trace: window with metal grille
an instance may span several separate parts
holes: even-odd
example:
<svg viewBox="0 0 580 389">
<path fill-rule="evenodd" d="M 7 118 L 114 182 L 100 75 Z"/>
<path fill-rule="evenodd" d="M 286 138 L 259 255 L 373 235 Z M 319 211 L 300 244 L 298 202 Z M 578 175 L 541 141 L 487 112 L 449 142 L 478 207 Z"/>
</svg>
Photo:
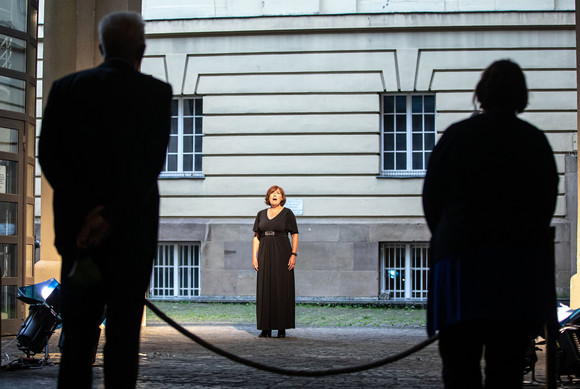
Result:
<svg viewBox="0 0 580 389">
<path fill-rule="evenodd" d="M 159 178 L 202 177 L 202 151 L 203 129 L 203 101 L 201 97 L 192 97 L 172 99 L 172 108 L 171 129 L 165 164 Z"/>
<path fill-rule="evenodd" d="M 155 298 L 188 298 L 200 295 L 200 248 L 198 244 L 180 244 L 164 243 L 158 245 L 157 258 L 155 259 L 149 293 L 150 297 Z"/>
<path fill-rule="evenodd" d="M 381 176 L 424 176 L 430 155 L 436 141 L 435 118 L 435 95 L 417 95 L 413 94 L 399 95 L 388 94 L 382 96 L 381 107 L 382 112 L 381 131 L 382 138 L 381 151 Z"/>
<path fill-rule="evenodd" d="M 383 243 L 381 246 L 381 294 L 387 296 L 387 298 L 395 300 L 427 300 L 430 251 L 428 243 Z"/>
</svg>

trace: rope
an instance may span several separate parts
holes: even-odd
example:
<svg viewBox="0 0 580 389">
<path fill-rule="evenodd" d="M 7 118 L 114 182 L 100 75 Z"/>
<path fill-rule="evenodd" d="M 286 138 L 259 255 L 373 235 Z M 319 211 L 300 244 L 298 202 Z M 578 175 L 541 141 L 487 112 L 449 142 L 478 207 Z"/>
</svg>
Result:
<svg viewBox="0 0 580 389">
<path fill-rule="evenodd" d="M 433 343 L 438 339 L 438 334 L 406 350 L 394 355 L 378 360 L 369 363 L 356 366 L 315 371 L 307 370 L 301 370 L 281 368 L 263 364 L 238 356 L 222 349 L 206 341 L 182 327 L 149 301 L 145 299 L 145 305 L 150 309 L 161 319 L 178 331 L 201 346 L 215 353 L 238 363 L 261 370 L 283 375 L 293 376 L 314 377 L 318 377 L 350 373 L 359 372 L 382 366 L 402 359 L 420 350 Z"/>
</svg>

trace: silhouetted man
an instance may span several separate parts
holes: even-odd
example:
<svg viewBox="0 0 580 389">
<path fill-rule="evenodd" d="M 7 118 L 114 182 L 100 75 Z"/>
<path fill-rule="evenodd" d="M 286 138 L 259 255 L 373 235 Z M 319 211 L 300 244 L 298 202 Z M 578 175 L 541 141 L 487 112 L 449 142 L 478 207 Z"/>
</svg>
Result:
<svg viewBox="0 0 580 389">
<path fill-rule="evenodd" d="M 98 328 L 106 309 L 106 343 L 104 351 L 105 384 L 107 388 L 134 388 L 137 380 L 139 339 L 145 295 L 156 251 L 159 210 L 158 176 L 163 166 L 169 136 L 172 92 L 170 85 L 138 72 L 145 48 L 144 23 L 140 15 L 128 12 L 108 14 L 99 24 L 100 48 L 105 60 L 100 66 L 64 77 L 53 84 L 45 109 L 39 146 L 39 159 L 43 172 L 54 190 L 54 210 L 55 244 L 62 257 L 62 308 L 64 343 L 59 375 L 59 388 L 90 388 L 92 383 L 92 364 L 99 332 Z"/>
</svg>

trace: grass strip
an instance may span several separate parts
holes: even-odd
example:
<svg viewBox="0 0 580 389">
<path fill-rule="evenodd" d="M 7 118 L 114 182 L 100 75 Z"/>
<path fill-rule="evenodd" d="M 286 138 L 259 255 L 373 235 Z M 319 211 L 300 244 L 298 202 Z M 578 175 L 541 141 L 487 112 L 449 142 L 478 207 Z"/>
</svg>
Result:
<svg viewBox="0 0 580 389">
<path fill-rule="evenodd" d="M 376 327 L 425 327 L 426 314 L 424 309 L 412 307 L 399 308 L 349 305 L 313 304 L 296 304 L 296 322 L 297 326 Z M 154 301 L 155 305 L 178 323 L 185 324 L 246 324 L 251 325 L 256 323 L 255 312 L 256 308 L 254 303 L 207 303 L 172 301 Z M 147 309 L 147 325 L 162 324 L 161 320 L 153 313 Z"/>
</svg>

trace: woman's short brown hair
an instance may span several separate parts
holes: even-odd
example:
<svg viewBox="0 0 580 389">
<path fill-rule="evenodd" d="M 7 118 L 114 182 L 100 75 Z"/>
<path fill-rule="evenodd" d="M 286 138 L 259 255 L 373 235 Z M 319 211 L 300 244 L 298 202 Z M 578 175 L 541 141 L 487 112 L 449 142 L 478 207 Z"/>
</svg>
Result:
<svg viewBox="0 0 580 389">
<path fill-rule="evenodd" d="M 275 185 L 273 186 L 271 186 L 268 190 L 265 197 L 265 202 L 267 205 L 271 205 L 269 199 L 270 195 L 277 190 L 279 190 L 282 196 L 282 199 L 280 203 L 282 206 L 286 203 L 286 198 L 285 193 L 282 187 Z"/>
</svg>

